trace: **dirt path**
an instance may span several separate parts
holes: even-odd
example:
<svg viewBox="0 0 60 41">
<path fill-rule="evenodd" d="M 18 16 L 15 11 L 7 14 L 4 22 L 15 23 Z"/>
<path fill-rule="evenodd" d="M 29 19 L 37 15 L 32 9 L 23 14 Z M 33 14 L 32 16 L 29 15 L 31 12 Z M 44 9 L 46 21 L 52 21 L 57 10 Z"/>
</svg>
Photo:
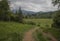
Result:
<svg viewBox="0 0 60 41">
<path fill-rule="evenodd" d="M 36 31 L 36 30 L 40 30 L 40 33 L 41 31 L 45 39 L 47 36 L 50 40 L 48 41 L 57 41 L 57 40 L 51 33 L 47 33 L 43 32 L 43 30 L 38 27 L 34 27 L 36 28 L 30 30 L 24 34 L 24 37 L 22 41 L 35 41 L 35 40 L 32 35 L 32 33 Z"/>
<path fill-rule="evenodd" d="M 35 28 L 30 30 L 24 34 L 24 37 L 22 41 L 35 41 L 35 40 L 32 35 L 32 33 L 38 29 L 38 27 Z"/>
</svg>

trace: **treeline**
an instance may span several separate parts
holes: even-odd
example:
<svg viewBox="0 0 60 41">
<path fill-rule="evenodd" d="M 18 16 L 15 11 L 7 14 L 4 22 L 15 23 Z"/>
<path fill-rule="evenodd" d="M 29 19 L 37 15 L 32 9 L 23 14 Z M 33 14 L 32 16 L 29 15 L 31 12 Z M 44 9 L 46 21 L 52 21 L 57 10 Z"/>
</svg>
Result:
<svg viewBox="0 0 60 41">
<path fill-rule="evenodd" d="M 25 18 L 35 18 L 38 19 L 36 18 L 40 19 L 44 18 L 45 20 L 45 18 L 49 19 L 53 18 L 53 14 L 54 15 L 56 11 L 52 12 L 39 12 L 31 14 L 27 13 L 29 14 L 25 15 Z"/>
<path fill-rule="evenodd" d="M 10 9 L 10 2 L 7 0 L 1 0 L 0 3 L 0 21 L 14 21 L 19 22 L 23 22 L 23 18 L 40 18 L 38 19 L 45 18 L 52 18 L 53 12 L 38 12 L 33 14 L 27 13 L 29 14 L 23 14 L 22 9 L 21 11 L 21 7 L 19 7 L 19 9 L 15 11 L 15 13 L 11 10 Z"/>
<path fill-rule="evenodd" d="M 0 3 L 0 21 L 11 21 L 22 22 L 23 21 L 23 17 L 21 9 L 21 7 L 19 7 L 19 10 L 15 13 L 13 13 L 10 9 L 10 4 L 9 6 L 10 2 L 7 0 L 1 0 Z"/>
</svg>

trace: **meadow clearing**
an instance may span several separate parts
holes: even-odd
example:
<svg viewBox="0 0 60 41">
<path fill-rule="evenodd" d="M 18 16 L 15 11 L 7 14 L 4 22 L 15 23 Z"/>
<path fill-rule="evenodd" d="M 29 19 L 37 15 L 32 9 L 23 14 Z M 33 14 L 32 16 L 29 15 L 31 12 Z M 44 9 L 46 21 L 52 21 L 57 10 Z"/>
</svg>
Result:
<svg viewBox="0 0 60 41">
<path fill-rule="evenodd" d="M 51 25 L 53 22 L 53 20 L 51 19 L 23 19 L 27 22 L 32 22 L 36 24 L 36 25 L 40 25 L 40 27 L 44 27 L 48 25 L 49 26 L 51 27 Z"/>
<path fill-rule="evenodd" d="M 51 24 L 53 23 L 52 19 L 24 19 L 24 21 L 25 23 L 22 24 L 21 23 L 16 23 L 16 22 L 4 22 L 2 21 L 0 22 L 0 41 L 12 41 L 13 40 L 13 41 L 22 41 L 23 37 L 24 37 L 24 33 L 33 28 L 35 27 L 39 27 L 39 28 L 43 29 L 43 32 L 50 32 L 55 38 L 59 40 L 60 39 L 60 33 L 58 32 L 59 31 L 51 27 Z M 46 39 L 44 38 L 45 36 L 43 36 L 42 32 L 41 32 L 41 30 L 39 29 L 34 33 L 35 34 L 35 36 L 33 35 L 35 39 L 38 41 L 51 41 L 51 39 L 50 38 L 46 38 Z M 29 24 L 29 22 L 33 22 Z M 32 23 L 34 23 L 33 25 Z M 26 22 L 27 22 L 27 23 Z M 38 39 L 38 40 L 37 40 Z"/>
</svg>

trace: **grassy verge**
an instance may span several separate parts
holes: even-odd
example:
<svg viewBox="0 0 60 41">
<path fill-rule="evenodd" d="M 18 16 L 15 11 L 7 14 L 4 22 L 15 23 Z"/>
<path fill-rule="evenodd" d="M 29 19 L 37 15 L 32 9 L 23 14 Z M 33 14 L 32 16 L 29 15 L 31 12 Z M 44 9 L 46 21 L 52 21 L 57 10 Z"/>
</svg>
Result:
<svg viewBox="0 0 60 41">
<path fill-rule="evenodd" d="M 48 39 L 47 38 L 43 36 L 42 32 L 40 30 L 36 30 L 36 33 L 35 31 L 33 35 L 36 41 L 48 41 Z"/>
<path fill-rule="evenodd" d="M 51 41 L 51 38 L 47 36 L 49 34 L 46 33 L 48 33 L 48 32 L 52 34 L 52 35 L 56 40 L 60 41 L 60 33 L 59 29 L 53 28 L 45 28 L 41 28 L 40 30 L 38 29 L 35 33 L 34 31 L 34 35 L 33 35 L 36 40 L 37 41 Z M 43 32 L 47 34 L 47 35 L 45 37 L 42 33 L 41 30 L 41 29 L 44 29 L 43 30 Z"/>
<path fill-rule="evenodd" d="M 22 37 L 24 33 L 25 32 L 30 29 L 34 27 L 31 25 L 26 24 L 22 24 L 14 22 L 2 22 L 1 20 L 0 25 L 0 41 L 21 41 L 22 39 Z"/>
<path fill-rule="evenodd" d="M 45 29 L 44 32 L 49 32 L 59 41 L 60 41 L 60 33 L 59 29 L 55 28 L 48 28 L 50 29 Z"/>
</svg>

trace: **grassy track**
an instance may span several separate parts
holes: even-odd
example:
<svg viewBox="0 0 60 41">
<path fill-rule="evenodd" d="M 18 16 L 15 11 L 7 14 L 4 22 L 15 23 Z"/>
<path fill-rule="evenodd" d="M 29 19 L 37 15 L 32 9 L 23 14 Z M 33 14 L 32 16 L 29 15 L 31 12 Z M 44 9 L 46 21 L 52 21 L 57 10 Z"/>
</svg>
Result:
<svg viewBox="0 0 60 41">
<path fill-rule="evenodd" d="M 26 19 L 24 20 L 28 22 L 31 21 L 35 23 L 37 24 L 35 25 L 41 25 L 39 27 L 43 28 L 43 29 L 47 28 L 51 28 L 51 25 L 53 21 L 51 20 L 53 19 Z M 48 39 L 44 39 L 44 37 L 41 32 L 37 32 L 39 31 L 35 32 L 36 33 L 35 38 L 37 41 L 48 41 Z"/>
<path fill-rule="evenodd" d="M 52 33 L 53 36 L 59 41 L 60 41 L 60 33 L 59 29 L 54 28 L 50 28 L 48 29 L 44 29 L 44 32 L 48 32 Z"/>
<path fill-rule="evenodd" d="M 44 32 L 49 32 L 59 41 L 60 41 L 60 32 L 54 28 L 51 27 L 52 22 L 53 23 L 52 19 L 23 19 L 28 22 L 31 21 L 41 26 L 38 26 L 44 30 Z M 45 40 L 41 33 L 42 32 L 37 32 L 37 37 L 39 41 L 48 41 L 46 40 Z M 49 40 L 49 39 L 48 38 L 48 40 Z"/>
</svg>

